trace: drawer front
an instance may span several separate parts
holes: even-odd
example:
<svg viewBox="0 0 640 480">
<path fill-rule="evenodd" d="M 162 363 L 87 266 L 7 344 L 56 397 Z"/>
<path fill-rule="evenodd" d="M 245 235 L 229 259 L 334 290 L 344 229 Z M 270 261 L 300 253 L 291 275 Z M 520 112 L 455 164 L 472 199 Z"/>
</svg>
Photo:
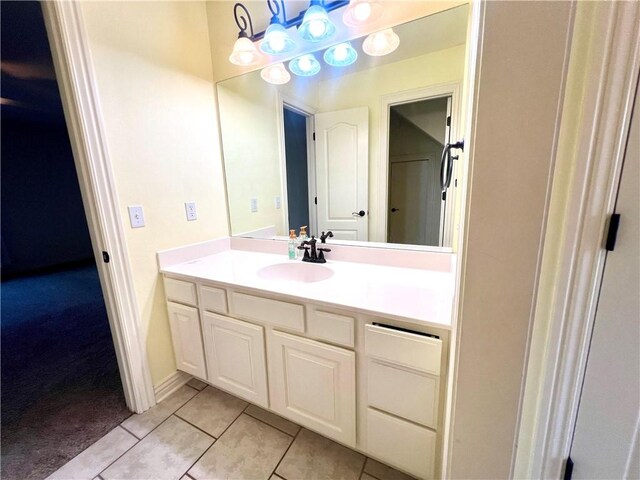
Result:
<svg viewBox="0 0 640 480">
<path fill-rule="evenodd" d="M 227 307 L 226 293 L 224 289 L 207 286 L 200 286 L 200 305 L 204 310 L 219 313 L 225 314 L 228 312 Z"/>
<path fill-rule="evenodd" d="M 286 302 L 275 300 L 237 292 L 230 292 L 230 306 L 232 315 L 244 319 L 258 321 L 300 332 L 304 332 L 304 310 L 303 306 Z"/>
<path fill-rule="evenodd" d="M 419 373 L 388 364 L 384 364 L 374 360 L 368 360 L 368 404 L 379 409 L 432 428 L 437 428 L 438 410 L 439 377 Z"/>
<path fill-rule="evenodd" d="M 167 300 L 168 300 L 191 305 L 197 305 L 197 300 L 196 287 L 193 283 L 166 277 L 164 279 L 165 292 Z"/>
<path fill-rule="evenodd" d="M 371 325 L 365 325 L 365 350 L 367 355 L 435 375 L 440 375 L 442 344 L 441 340 L 417 334 L 405 332 L 383 327 Z"/>
<path fill-rule="evenodd" d="M 430 430 L 369 408 L 367 412 L 367 447 L 368 453 L 384 462 L 396 467 L 422 479 L 431 479 L 434 475 L 434 470 L 436 439 L 436 433 Z"/>
<path fill-rule="evenodd" d="M 355 318 L 336 314 L 310 308 L 307 323 L 307 332 L 310 336 L 348 347 L 354 348 L 354 326 Z"/>
</svg>

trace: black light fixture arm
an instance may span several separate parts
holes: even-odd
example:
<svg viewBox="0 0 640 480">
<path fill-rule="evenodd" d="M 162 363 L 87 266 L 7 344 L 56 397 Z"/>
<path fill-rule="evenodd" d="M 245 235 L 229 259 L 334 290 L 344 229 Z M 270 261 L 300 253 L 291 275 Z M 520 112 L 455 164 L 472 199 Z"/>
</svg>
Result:
<svg viewBox="0 0 640 480">
<path fill-rule="evenodd" d="M 238 38 L 247 37 L 252 40 L 254 36 L 254 31 L 251 18 L 249 12 L 245 6 L 241 3 L 236 3 L 234 7 L 234 15 L 235 21 L 239 29 Z M 248 28 L 250 29 L 250 34 L 246 33 Z"/>
<path fill-rule="evenodd" d="M 236 23 L 239 28 L 239 32 L 238 37 L 247 37 L 254 42 L 260 40 L 264 37 L 266 30 L 254 33 L 250 15 L 246 7 L 241 3 L 236 3 L 234 7 L 234 15 Z M 301 26 L 306 9 L 302 11 L 295 17 L 291 19 L 286 19 L 286 12 L 284 0 L 267 0 L 267 4 L 273 16 L 271 20 L 273 23 L 274 18 L 282 25 L 286 28 Z M 317 0 L 311 0 L 310 6 L 317 5 L 321 5 L 328 12 L 332 11 L 345 6 L 349 5 L 349 0 L 335 0 L 331 1 Z M 240 9 L 244 11 L 237 14 Z M 246 31 L 250 28 L 250 34 Z"/>
</svg>

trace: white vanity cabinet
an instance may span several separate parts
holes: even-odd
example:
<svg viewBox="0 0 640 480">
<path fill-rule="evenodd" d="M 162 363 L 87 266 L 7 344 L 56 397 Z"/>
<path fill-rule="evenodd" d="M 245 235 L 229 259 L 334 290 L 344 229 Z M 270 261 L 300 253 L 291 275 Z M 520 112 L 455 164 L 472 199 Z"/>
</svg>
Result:
<svg viewBox="0 0 640 480">
<path fill-rule="evenodd" d="M 199 315 L 196 308 L 179 304 L 172 302 L 168 302 L 168 308 L 169 320 L 172 337 L 176 364 L 178 369 L 202 379 L 206 378 L 205 361 L 203 349 Z"/>
<path fill-rule="evenodd" d="M 444 404 L 448 334 L 447 330 L 428 328 L 423 325 L 373 316 L 365 312 L 320 304 L 244 288 L 164 277 L 177 368 L 224 390 L 421 479 L 436 478 L 440 471 L 439 460 L 442 447 L 442 412 Z"/>
<path fill-rule="evenodd" d="M 356 397 L 355 352 L 283 332 L 273 331 L 269 338 L 269 368 L 271 392 L 271 406 L 274 411 L 300 424 L 355 448 L 356 440 Z"/>
<path fill-rule="evenodd" d="M 263 407 L 268 408 L 267 380 L 263 327 L 208 312 L 203 312 L 202 326 L 207 363 L 208 379 L 210 383 Z"/>
</svg>

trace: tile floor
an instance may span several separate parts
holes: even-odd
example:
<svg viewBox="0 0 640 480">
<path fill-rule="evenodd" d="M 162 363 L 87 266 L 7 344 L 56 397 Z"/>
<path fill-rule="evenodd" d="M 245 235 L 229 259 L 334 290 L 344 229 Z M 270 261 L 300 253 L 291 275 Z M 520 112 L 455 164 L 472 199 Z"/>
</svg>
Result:
<svg viewBox="0 0 640 480">
<path fill-rule="evenodd" d="M 51 480 L 96 480 L 165 479 L 186 480 L 217 479 L 250 480 L 316 480 L 411 480 L 408 476 L 240 399 L 193 379 L 161 403 L 143 414 L 132 416 L 50 476 Z"/>
</svg>

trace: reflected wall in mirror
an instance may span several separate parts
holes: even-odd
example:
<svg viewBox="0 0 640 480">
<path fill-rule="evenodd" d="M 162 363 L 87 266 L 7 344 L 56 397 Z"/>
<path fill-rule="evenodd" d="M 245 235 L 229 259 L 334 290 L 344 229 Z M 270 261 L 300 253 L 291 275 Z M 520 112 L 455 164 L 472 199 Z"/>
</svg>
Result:
<svg viewBox="0 0 640 480">
<path fill-rule="evenodd" d="M 306 225 L 314 235 L 331 229 L 336 240 L 442 247 L 451 247 L 457 215 L 455 170 L 450 189 L 443 194 L 440 184 L 441 155 L 445 144 L 456 140 L 463 124 L 461 102 L 465 64 L 466 37 L 469 8 L 465 5 L 393 27 L 400 39 L 400 46 L 390 54 L 375 58 L 362 51 L 363 37 L 350 42 L 358 53 L 358 61 L 346 67 L 333 67 L 321 61 L 321 71 L 314 76 L 304 77 L 293 75 L 287 84 L 277 86 L 266 82 L 257 71 L 220 82 L 217 86 L 231 228 L 232 235 L 287 238 L 289 230 Z M 324 51 L 314 53 L 320 60 Z"/>
</svg>

